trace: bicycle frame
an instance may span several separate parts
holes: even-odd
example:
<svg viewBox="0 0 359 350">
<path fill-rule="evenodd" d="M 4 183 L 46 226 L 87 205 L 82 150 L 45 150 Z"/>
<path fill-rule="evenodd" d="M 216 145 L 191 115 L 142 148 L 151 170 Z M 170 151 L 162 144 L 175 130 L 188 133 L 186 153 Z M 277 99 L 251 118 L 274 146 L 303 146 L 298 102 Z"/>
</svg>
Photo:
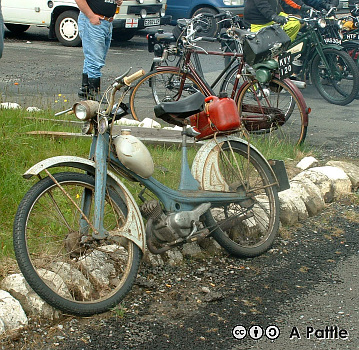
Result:
<svg viewBox="0 0 359 350">
<path fill-rule="evenodd" d="M 193 49 L 188 49 L 185 56 L 184 60 L 181 62 L 180 66 L 176 67 L 179 71 L 184 73 L 182 77 L 179 89 L 180 93 L 183 90 L 186 78 L 189 76 L 193 79 L 203 92 L 206 96 L 215 95 L 214 89 L 229 70 L 233 63 L 239 58 L 243 58 L 243 54 L 234 52 L 209 51 L 205 51 Z M 200 54 L 205 54 L 226 57 L 232 57 L 232 58 L 228 65 L 224 68 L 211 85 L 209 85 L 207 81 L 203 79 L 201 74 L 197 72 L 191 61 L 191 57 L 193 53 Z M 230 98 L 233 98 L 237 92 L 240 78 L 239 77 L 242 73 L 245 64 L 243 60 L 239 60 L 238 72 Z M 163 66 L 157 66 L 156 69 L 158 72 L 169 71 L 173 71 L 173 67 Z"/>
</svg>

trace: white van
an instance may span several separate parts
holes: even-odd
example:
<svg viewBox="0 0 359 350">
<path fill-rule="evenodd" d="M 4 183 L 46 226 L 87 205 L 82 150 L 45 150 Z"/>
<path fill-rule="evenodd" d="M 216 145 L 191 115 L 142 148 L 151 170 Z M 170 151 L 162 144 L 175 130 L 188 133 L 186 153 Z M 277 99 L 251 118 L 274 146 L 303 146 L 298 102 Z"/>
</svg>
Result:
<svg viewBox="0 0 359 350">
<path fill-rule="evenodd" d="M 57 38 L 64 46 L 79 46 L 81 42 L 78 31 L 77 21 L 79 10 L 76 4 L 75 0 L 2 0 L 2 9 L 5 25 L 8 30 L 17 33 L 21 33 L 25 31 L 32 25 L 40 26 L 49 28 L 49 38 Z M 113 24 L 114 28 L 114 37 L 118 40 L 130 40 L 138 30 L 150 26 L 157 26 L 170 23 L 170 16 L 165 16 L 165 12 L 166 0 L 124 0 L 118 12 L 115 16 Z"/>
</svg>

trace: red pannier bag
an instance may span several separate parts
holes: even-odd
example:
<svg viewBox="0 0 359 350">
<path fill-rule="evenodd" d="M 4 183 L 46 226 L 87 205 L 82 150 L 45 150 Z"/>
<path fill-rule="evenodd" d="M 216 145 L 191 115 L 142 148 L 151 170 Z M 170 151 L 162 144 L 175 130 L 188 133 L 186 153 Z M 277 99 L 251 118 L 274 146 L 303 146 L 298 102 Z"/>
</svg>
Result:
<svg viewBox="0 0 359 350">
<path fill-rule="evenodd" d="M 228 98 L 226 94 L 220 94 L 220 97 L 214 96 L 209 96 L 205 98 L 205 107 L 203 111 L 189 117 L 190 123 L 193 128 L 201 134 L 195 137 L 199 140 L 212 137 L 216 132 L 225 133 L 235 132 L 239 128 L 241 123 L 236 102 L 232 99 Z"/>
</svg>

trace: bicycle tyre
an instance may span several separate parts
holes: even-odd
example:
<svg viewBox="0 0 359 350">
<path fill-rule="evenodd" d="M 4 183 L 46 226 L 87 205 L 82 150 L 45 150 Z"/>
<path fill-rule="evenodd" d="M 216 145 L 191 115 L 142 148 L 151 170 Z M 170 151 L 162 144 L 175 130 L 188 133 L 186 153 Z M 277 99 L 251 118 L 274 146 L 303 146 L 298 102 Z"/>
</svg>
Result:
<svg viewBox="0 0 359 350">
<path fill-rule="evenodd" d="M 15 253 L 20 269 L 28 283 L 39 296 L 54 307 L 66 313 L 81 316 L 88 316 L 108 311 L 120 303 L 133 286 L 139 267 L 142 255 L 142 251 L 132 241 L 126 240 L 122 244 L 112 241 L 92 239 L 90 226 L 81 226 L 84 234 L 80 234 L 80 212 L 68 199 L 50 177 L 46 177 L 34 185 L 25 195 L 18 208 L 15 218 L 13 230 L 13 240 Z M 55 178 L 80 207 L 83 195 L 87 194 L 92 203 L 89 215 L 89 221 L 93 214 L 93 193 L 95 184 L 93 176 L 80 173 L 63 172 L 55 174 Z M 127 207 L 119 195 L 111 189 L 107 189 L 104 217 L 105 229 L 121 229 L 120 225 L 123 219 L 127 214 Z M 96 269 L 101 272 L 96 274 Z M 58 281 L 57 285 L 52 281 Z M 80 239 L 86 238 L 85 242 Z"/>
<path fill-rule="evenodd" d="M 359 72 L 356 64 L 346 51 L 328 48 L 323 50 L 326 59 L 329 63 L 334 72 L 332 76 L 330 77 L 324 64 L 323 64 L 319 55 L 317 55 L 313 58 L 311 72 L 312 81 L 320 94 L 324 99 L 333 104 L 340 105 L 347 105 L 355 99 L 358 93 L 359 87 Z"/>
<path fill-rule="evenodd" d="M 132 117 L 136 120 L 141 121 L 146 118 L 150 118 L 160 122 L 161 123 L 165 123 L 161 120 L 156 119 L 154 113 L 154 106 L 162 102 L 172 102 L 188 96 L 199 91 L 203 93 L 203 91 L 197 84 L 191 75 L 187 74 L 183 90 L 179 92 L 180 82 L 184 74 L 183 72 L 180 72 L 179 68 L 173 67 L 175 69 L 161 71 L 155 70 L 148 73 L 141 78 L 133 88 L 130 95 L 129 100 Z"/>
<path fill-rule="evenodd" d="M 306 138 L 307 130 L 306 114 L 307 112 L 299 101 L 300 97 L 290 86 L 286 84 L 285 80 L 281 80 L 273 77 L 268 83 L 260 83 L 256 80 L 244 84 L 238 93 L 236 100 L 242 123 L 248 132 L 259 139 L 263 140 L 268 138 L 270 142 L 275 141 L 298 145 L 302 144 Z"/>
<path fill-rule="evenodd" d="M 209 153 L 207 160 L 212 164 L 203 168 L 203 179 L 214 178 L 221 183 L 226 192 L 236 191 L 248 198 L 241 204 L 234 204 L 219 206 L 211 209 L 204 214 L 203 223 L 211 232 L 213 238 L 226 250 L 232 255 L 240 258 L 253 257 L 262 254 L 272 246 L 279 228 L 279 209 L 278 188 L 271 169 L 261 154 L 243 140 L 228 140 L 215 145 Z M 205 180 L 202 186 L 206 190 L 214 190 L 213 184 Z M 229 222 L 229 227 L 222 226 Z M 231 224 L 231 220 L 236 221 Z"/>
</svg>

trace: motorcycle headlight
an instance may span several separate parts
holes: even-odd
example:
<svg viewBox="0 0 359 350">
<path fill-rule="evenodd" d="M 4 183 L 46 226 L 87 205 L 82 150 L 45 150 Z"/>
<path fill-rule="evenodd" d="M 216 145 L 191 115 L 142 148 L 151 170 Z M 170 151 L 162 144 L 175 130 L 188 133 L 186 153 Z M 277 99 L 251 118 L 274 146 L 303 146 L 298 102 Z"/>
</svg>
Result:
<svg viewBox="0 0 359 350">
<path fill-rule="evenodd" d="M 339 29 L 342 30 L 343 28 L 343 21 L 342 20 L 338 20 L 337 24 Z"/>
<path fill-rule="evenodd" d="M 321 28 L 325 28 L 326 26 L 326 21 L 323 19 L 319 19 L 318 22 L 318 26 Z"/>
<path fill-rule="evenodd" d="M 87 100 L 86 101 L 82 101 L 74 104 L 73 109 L 75 116 L 79 119 L 83 121 L 91 119 L 95 117 L 99 108 L 99 101 Z"/>
</svg>

